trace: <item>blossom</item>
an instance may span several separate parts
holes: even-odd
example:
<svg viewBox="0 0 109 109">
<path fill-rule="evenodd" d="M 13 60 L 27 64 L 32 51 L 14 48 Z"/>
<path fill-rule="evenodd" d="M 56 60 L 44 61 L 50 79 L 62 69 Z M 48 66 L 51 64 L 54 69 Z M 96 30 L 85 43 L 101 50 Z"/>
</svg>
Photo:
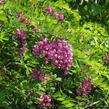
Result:
<svg viewBox="0 0 109 109">
<path fill-rule="evenodd" d="M 86 79 L 81 82 L 82 94 L 84 95 L 88 95 L 92 90 L 92 88 L 91 79 L 89 78 Z"/>
<path fill-rule="evenodd" d="M 45 9 L 46 13 L 51 14 L 53 12 L 53 8 L 50 6 L 49 6 Z"/>
<path fill-rule="evenodd" d="M 45 74 L 40 70 L 36 69 L 33 69 L 31 74 L 32 76 L 33 81 L 34 80 L 38 80 L 42 81 L 46 80 Z"/>
<path fill-rule="evenodd" d="M 63 22 L 64 20 L 64 15 L 63 14 L 59 14 L 58 19 L 59 21 Z"/>
<path fill-rule="evenodd" d="M 77 95 L 81 95 L 85 96 L 89 94 L 92 90 L 93 86 L 91 83 L 91 79 L 89 78 L 86 79 L 81 81 L 81 85 L 80 88 L 76 89 L 76 93 Z"/>
<path fill-rule="evenodd" d="M 17 38 L 21 44 L 22 48 L 25 48 L 27 45 L 26 39 L 26 35 L 25 31 L 18 29 L 17 28 L 16 33 Z"/>
<path fill-rule="evenodd" d="M 59 13 L 58 12 L 54 12 L 53 15 L 57 20 L 59 17 Z"/>
<path fill-rule="evenodd" d="M 73 58 L 72 55 L 73 55 L 72 53 L 72 49 L 71 45 L 70 45 L 64 40 L 52 41 L 48 41 L 48 39 L 44 38 L 46 39 L 41 40 L 38 44 L 33 46 L 32 52 L 34 56 L 38 56 L 40 55 L 45 57 L 46 61 L 45 63 L 47 63 L 48 60 L 51 60 L 52 64 L 53 64 L 59 68 L 61 68 L 65 70 L 65 71 L 69 69 L 72 65 Z"/>
<path fill-rule="evenodd" d="M 17 13 L 16 18 L 20 18 L 23 14 L 23 12 L 21 11 Z"/>
<path fill-rule="evenodd" d="M 26 18 L 20 18 L 20 22 L 25 23 L 23 24 L 28 24 L 28 19 Z"/>
<path fill-rule="evenodd" d="M 64 20 L 64 14 L 59 13 L 61 14 L 57 13 L 59 12 L 54 11 L 52 7 L 50 6 L 48 6 L 45 10 L 46 13 L 51 15 L 54 16 L 55 19 L 61 22 L 65 21 Z"/>
<path fill-rule="evenodd" d="M 23 54 L 26 52 L 27 48 L 26 35 L 25 31 L 18 29 L 17 28 L 16 33 L 17 39 L 19 43 L 21 46 L 19 49 L 20 55 L 20 57 L 23 57 Z"/>
<path fill-rule="evenodd" d="M 80 88 L 76 89 L 76 94 L 80 96 L 81 94 L 82 96 L 82 90 L 83 89 Z"/>
<path fill-rule="evenodd" d="M 51 103 L 51 98 L 47 95 L 41 95 L 40 98 L 40 107 L 50 107 Z"/>
<path fill-rule="evenodd" d="M 36 32 L 40 32 L 41 31 L 37 26 L 36 27 L 34 22 L 29 22 L 28 18 L 24 17 L 23 16 L 23 12 L 21 11 L 22 12 L 18 12 L 18 15 L 17 13 L 16 18 L 22 23 L 27 25 L 25 26 L 27 26 L 33 29 L 35 33 Z"/>
<path fill-rule="evenodd" d="M 109 64 L 109 54 L 106 54 L 103 58 L 106 64 Z"/>
</svg>

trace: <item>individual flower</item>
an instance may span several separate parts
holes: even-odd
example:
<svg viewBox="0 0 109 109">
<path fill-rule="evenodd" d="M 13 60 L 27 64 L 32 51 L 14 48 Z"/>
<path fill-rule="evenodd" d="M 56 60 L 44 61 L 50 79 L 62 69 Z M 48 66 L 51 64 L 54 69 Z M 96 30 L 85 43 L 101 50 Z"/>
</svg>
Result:
<svg viewBox="0 0 109 109">
<path fill-rule="evenodd" d="M 25 23 L 23 24 L 28 24 L 28 19 L 26 18 L 20 18 L 20 22 Z"/>
<path fill-rule="evenodd" d="M 48 6 L 45 10 L 46 13 L 51 14 L 52 14 L 53 10 L 54 9 L 50 6 Z"/>
<path fill-rule="evenodd" d="M 46 95 L 41 95 L 40 98 L 40 107 L 43 108 L 44 107 L 49 108 L 51 104 L 51 100 L 50 96 Z"/>
<path fill-rule="evenodd" d="M 104 62 L 107 64 L 109 64 L 109 54 L 106 54 L 103 58 Z"/>
<path fill-rule="evenodd" d="M 79 88 L 77 90 L 76 88 L 76 93 L 78 96 L 82 95 L 82 90 L 83 89 Z"/>
<path fill-rule="evenodd" d="M 49 59 L 45 58 L 45 64 L 48 64 L 48 60 Z"/>
<path fill-rule="evenodd" d="M 57 20 L 59 17 L 59 13 L 58 12 L 54 12 L 53 15 Z"/>
<path fill-rule="evenodd" d="M 31 75 L 32 75 L 32 79 L 35 80 L 45 81 L 46 79 L 45 75 L 42 71 L 37 69 L 33 69 Z"/>
<path fill-rule="evenodd" d="M 59 14 L 58 19 L 59 21 L 63 22 L 64 20 L 64 15 L 63 14 Z"/>
<path fill-rule="evenodd" d="M 23 13 L 22 11 L 21 11 L 17 13 L 16 18 L 18 18 L 22 17 Z"/>
<path fill-rule="evenodd" d="M 66 41 L 62 39 L 63 40 L 53 41 L 48 41 L 48 39 L 44 38 L 46 39 L 41 40 L 38 44 L 33 46 L 32 53 L 34 56 L 40 56 L 38 55 L 44 56 L 47 61 L 50 60 L 51 60 L 52 64 L 53 64 L 59 68 L 61 68 L 65 70 L 66 72 L 72 65 L 73 57 L 71 56 L 73 56 L 72 52 L 72 48 L 71 45 L 69 45 Z"/>
</svg>

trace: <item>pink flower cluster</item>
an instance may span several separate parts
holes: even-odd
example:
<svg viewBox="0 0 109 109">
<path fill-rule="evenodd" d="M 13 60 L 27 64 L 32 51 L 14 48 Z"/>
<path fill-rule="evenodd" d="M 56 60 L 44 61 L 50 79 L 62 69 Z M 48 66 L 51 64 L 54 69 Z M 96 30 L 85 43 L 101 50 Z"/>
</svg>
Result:
<svg viewBox="0 0 109 109">
<path fill-rule="evenodd" d="M 21 22 L 34 29 L 35 32 L 40 32 L 40 29 L 36 26 L 35 26 L 30 22 L 29 22 L 27 18 L 23 17 L 21 16 L 23 16 L 23 12 L 21 11 L 22 12 L 18 12 L 16 16 L 16 18 L 20 20 L 20 22 Z"/>
<path fill-rule="evenodd" d="M 20 45 L 21 45 L 20 52 L 21 58 L 23 55 L 23 53 L 25 53 L 27 49 L 26 35 L 25 31 L 18 29 L 17 28 L 16 33 L 17 39 Z"/>
<path fill-rule="evenodd" d="M 77 95 L 81 95 L 85 96 L 89 94 L 92 90 L 93 86 L 91 83 L 91 80 L 92 79 L 88 78 L 82 81 L 81 82 L 81 87 L 77 89 L 76 88 L 76 93 Z"/>
<path fill-rule="evenodd" d="M 33 69 L 31 75 L 32 75 L 32 79 L 35 80 L 45 81 L 46 79 L 45 75 L 42 71 L 37 69 Z"/>
<path fill-rule="evenodd" d="M 45 57 L 46 61 L 46 64 L 49 59 L 50 59 L 53 64 L 59 68 L 61 68 L 65 70 L 66 72 L 72 65 L 72 59 L 73 61 L 72 53 L 72 49 L 71 45 L 68 44 L 65 40 L 49 41 L 45 38 L 46 39 L 41 40 L 38 44 L 33 46 L 32 52 L 34 56 L 36 56 L 41 55 Z"/>
<path fill-rule="evenodd" d="M 65 21 L 64 20 L 64 15 L 57 12 L 53 10 L 53 7 L 49 6 L 45 9 L 45 12 L 52 15 L 53 17 L 54 15 L 54 18 L 61 22 Z"/>
<path fill-rule="evenodd" d="M 40 98 L 40 106 L 41 108 L 46 107 L 46 108 L 50 107 L 51 103 L 51 98 L 47 95 L 41 95 Z"/>
</svg>

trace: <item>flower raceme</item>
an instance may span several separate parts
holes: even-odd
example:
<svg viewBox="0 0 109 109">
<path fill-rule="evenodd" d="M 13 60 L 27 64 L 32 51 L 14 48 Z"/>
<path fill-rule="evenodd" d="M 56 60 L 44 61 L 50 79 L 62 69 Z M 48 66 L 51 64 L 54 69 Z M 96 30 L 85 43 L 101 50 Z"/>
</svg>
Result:
<svg viewBox="0 0 109 109">
<path fill-rule="evenodd" d="M 52 14 L 50 15 L 54 16 L 54 18 L 61 22 L 65 21 L 64 20 L 64 14 L 61 14 L 53 10 L 53 7 L 49 6 L 45 9 L 45 12 L 48 14 Z"/>
<path fill-rule="evenodd" d="M 93 85 L 91 84 L 91 80 L 92 79 L 88 78 L 82 81 L 81 82 L 81 87 L 77 89 L 76 88 L 76 93 L 77 95 L 81 95 L 85 96 L 89 94 L 92 90 Z"/>
<path fill-rule="evenodd" d="M 26 49 L 27 44 L 26 39 L 26 35 L 25 31 L 18 29 L 16 31 L 17 40 L 18 39 L 23 49 L 24 47 Z"/>
<path fill-rule="evenodd" d="M 20 52 L 20 53 L 21 58 L 26 51 L 27 49 L 26 34 L 25 31 L 18 29 L 17 28 L 16 33 L 17 39 L 19 43 L 21 46 L 21 48 L 19 48 Z"/>
<path fill-rule="evenodd" d="M 47 95 L 41 95 L 40 98 L 40 106 L 41 108 L 46 107 L 46 108 L 50 107 L 51 103 L 51 98 Z"/>
<path fill-rule="evenodd" d="M 23 16 L 23 12 L 21 11 L 17 13 L 16 18 L 19 19 L 20 22 L 27 25 L 28 26 L 33 29 L 34 29 L 34 32 L 40 32 L 40 29 L 36 26 L 31 23 L 33 22 L 29 22 L 28 18 L 24 17 Z"/>
<path fill-rule="evenodd" d="M 46 39 L 41 40 L 38 44 L 33 46 L 32 52 L 34 56 L 38 56 L 40 55 L 45 57 L 46 61 L 45 63 L 48 63 L 48 60 L 51 60 L 52 64 L 53 64 L 59 68 L 61 68 L 65 70 L 66 71 L 72 66 L 73 56 L 72 58 L 73 53 L 72 55 L 72 49 L 71 45 L 70 45 L 64 40 L 52 41 L 48 41 L 48 39 L 44 38 Z"/>
<path fill-rule="evenodd" d="M 83 95 L 88 95 L 92 90 L 92 88 L 91 79 L 89 78 L 86 79 L 81 82 L 82 92 L 83 90 Z"/>
<path fill-rule="evenodd" d="M 31 75 L 32 75 L 32 79 L 35 80 L 45 81 L 46 79 L 45 75 L 42 71 L 37 69 L 33 69 Z"/>
<path fill-rule="evenodd" d="M 20 20 L 20 22 L 27 24 L 28 24 L 28 19 L 24 17 L 21 16 L 23 16 L 23 12 L 21 11 L 17 13 L 16 18 Z"/>
</svg>

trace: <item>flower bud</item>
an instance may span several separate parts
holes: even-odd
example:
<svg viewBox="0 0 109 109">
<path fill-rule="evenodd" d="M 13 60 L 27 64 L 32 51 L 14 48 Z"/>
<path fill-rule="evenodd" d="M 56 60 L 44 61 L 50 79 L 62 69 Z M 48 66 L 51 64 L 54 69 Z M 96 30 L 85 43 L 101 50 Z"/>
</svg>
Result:
<svg viewBox="0 0 109 109">
<path fill-rule="evenodd" d="M 41 108 L 46 107 L 46 108 L 50 107 L 51 103 L 51 98 L 47 95 L 41 95 L 40 98 L 40 106 Z"/>
</svg>

